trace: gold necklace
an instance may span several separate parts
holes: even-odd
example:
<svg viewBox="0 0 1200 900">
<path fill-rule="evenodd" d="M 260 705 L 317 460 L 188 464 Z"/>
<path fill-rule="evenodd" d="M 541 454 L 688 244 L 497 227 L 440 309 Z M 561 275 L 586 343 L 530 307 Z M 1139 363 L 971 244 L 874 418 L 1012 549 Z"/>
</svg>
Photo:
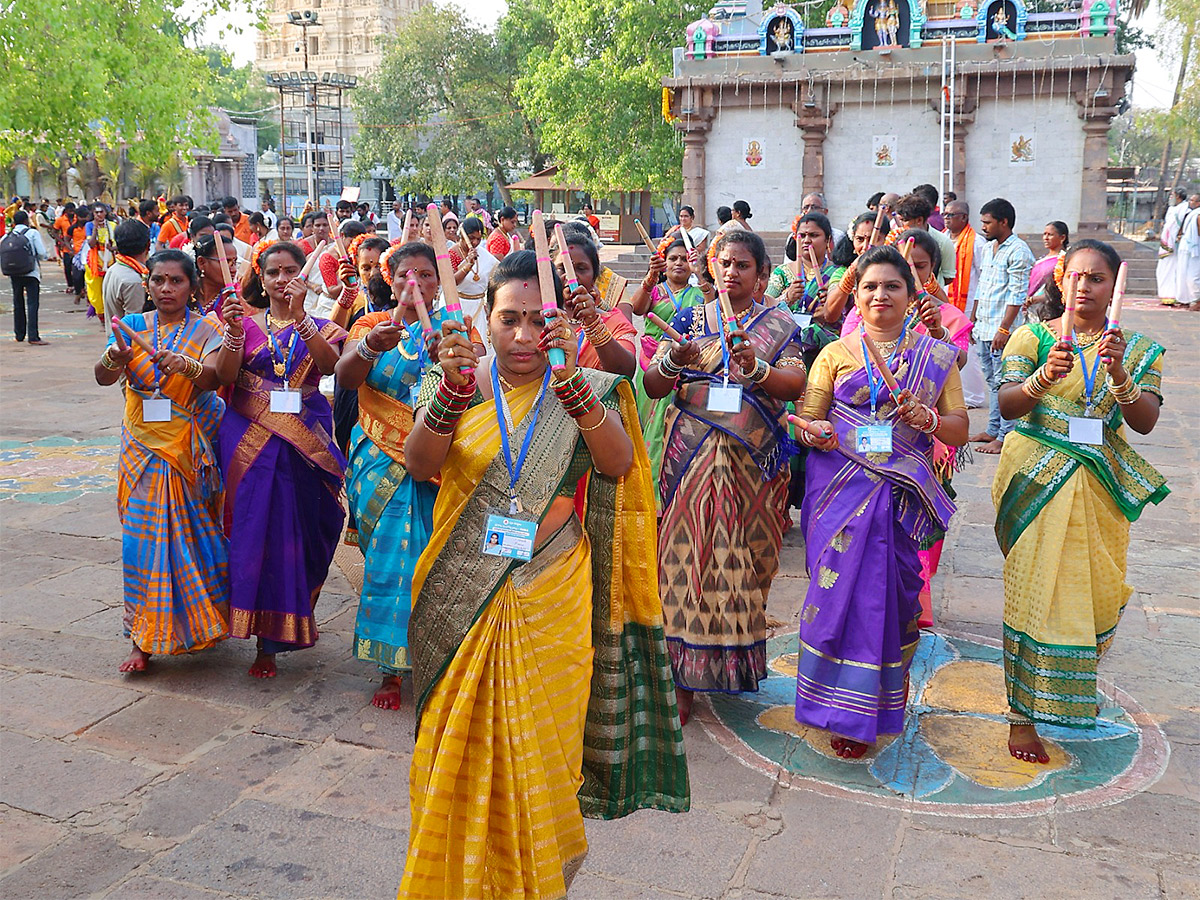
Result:
<svg viewBox="0 0 1200 900">
<path fill-rule="evenodd" d="M 881 355 L 886 358 L 892 355 L 902 344 L 907 334 L 903 332 L 897 339 L 890 341 L 874 341 Z"/>
<path fill-rule="evenodd" d="M 415 360 L 419 354 L 419 348 L 415 351 L 409 352 L 405 346 L 407 341 L 411 338 L 411 334 L 406 327 L 401 327 L 401 339 L 397 345 L 397 349 L 405 360 Z"/>
<path fill-rule="evenodd" d="M 1103 335 L 1103 330 L 1094 333 L 1084 332 L 1075 332 L 1075 343 L 1081 349 L 1089 347 L 1098 341 Z"/>
<path fill-rule="evenodd" d="M 274 320 L 268 307 L 265 313 L 265 320 L 269 334 L 272 336 L 271 346 L 274 374 L 282 379 L 286 373 L 286 360 L 275 355 L 278 343 L 275 338 L 284 328 L 295 323 L 290 321 L 282 322 Z"/>
<path fill-rule="evenodd" d="M 499 374 L 499 370 L 497 368 L 497 373 L 498 373 L 501 384 L 505 391 L 512 391 L 516 388 L 501 374 Z"/>
</svg>

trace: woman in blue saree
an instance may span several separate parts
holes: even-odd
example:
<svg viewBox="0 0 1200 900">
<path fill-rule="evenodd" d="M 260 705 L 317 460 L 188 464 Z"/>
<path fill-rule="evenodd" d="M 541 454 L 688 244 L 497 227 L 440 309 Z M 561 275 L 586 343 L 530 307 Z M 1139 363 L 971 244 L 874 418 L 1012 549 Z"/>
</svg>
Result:
<svg viewBox="0 0 1200 900">
<path fill-rule="evenodd" d="M 879 246 L 860 256 L 855 300 L 863 328 L 825 347 L 811 370 L 803 411 L 828 437 L 815 439 L 803 432 L 799 439 L 816 451 L 808 454 L 802 519 L 811 581 L 801 615 L 796 707 L 797 722 L 833 732 L 832 746 L 840 757 L 859 758 L 880 734 L 899 733 L 903 727 L 910 661 L 918 638 L 919 594 L 922 582 L 918 549 L 924 537 L 946 526 L 955 509 L 933 470 L 934 437 L 953 447 L 967 441 L 968 420 L 957 369 L 957 348 L 906 328 L 906 313 L 916 294 L 911 268 L 895 248 Z M 894 374 L 899 390 L 892 396 L 868 355 L 866 338 L 873 341 Z"/>
</svg>

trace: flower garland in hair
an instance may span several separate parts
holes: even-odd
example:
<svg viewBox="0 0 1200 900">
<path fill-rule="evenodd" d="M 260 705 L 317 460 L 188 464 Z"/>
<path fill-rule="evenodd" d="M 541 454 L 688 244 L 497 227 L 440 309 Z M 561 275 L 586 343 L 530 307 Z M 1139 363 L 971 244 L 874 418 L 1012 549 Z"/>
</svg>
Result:
<svg viewBox="0 0 1200 900">
<path fill-rule="evenodd" d="M 256 243 L 251 252 L 250 259 L 251 268 L 257 274 L 261 276 L 261 270 L 259 260 L 262 252 L 279 241 L 268 239 L 263 239 Z"/>
<path fill-rule="evenodd" d="M 670 233 L 661 239 L 656 248 L 659 255 L 665 259 L 666 253 L 669 246 L 678 240 L 682 240 L 676 235 L 678 234 Z"/>
<path fill-rule="evenodd" d="M 393 283 L 393 276 L 390 265 L 390 257 L 400 248 L 401 244 L 397 243 L 393 243 L 381 256 L 379 262 L 381 276 L 386 284 L 391 287 Z"/>
<path fill-rule="evenodd" d="M 1061 294 L 1063 290 L 1063 282 L 1065 275 L 1065 270 L 1066 250 L 1060 250 L 1053 273 L 1054 280 Z"/>
<path fill-rule="evenodd" d="M 352 263 L 357 264 L 357 258 L 358 252 L 363 242 L 372 236 L 368 233 L 364 233 L 353 238 L 348 247 L 347 254 Z"/>
<path fill-rule="evenodd" d="M 715 282 L 716 278 L 715 259 L 720 247 L 724 242 L 726 236 L 722 235 L 711 242 L 707 251 L 706 258 L 707 266 L 710 276 Z"/>
</svg>

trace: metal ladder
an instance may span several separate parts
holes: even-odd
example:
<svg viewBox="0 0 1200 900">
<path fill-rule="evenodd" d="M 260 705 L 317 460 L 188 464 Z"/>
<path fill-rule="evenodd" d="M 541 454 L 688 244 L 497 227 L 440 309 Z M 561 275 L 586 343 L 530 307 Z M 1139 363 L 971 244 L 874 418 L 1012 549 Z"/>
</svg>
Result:
<svg viewBox="0 0 1200 900">
<path fill-rule="evenodd" d="M 939 188 L 944 209 L 946 192 L 954 190 L 954 158 L 956 77 L 956 42 L 952 36 L 942 37 L 941 46 L 940 129 L 940 179 Z"/>
</svg>

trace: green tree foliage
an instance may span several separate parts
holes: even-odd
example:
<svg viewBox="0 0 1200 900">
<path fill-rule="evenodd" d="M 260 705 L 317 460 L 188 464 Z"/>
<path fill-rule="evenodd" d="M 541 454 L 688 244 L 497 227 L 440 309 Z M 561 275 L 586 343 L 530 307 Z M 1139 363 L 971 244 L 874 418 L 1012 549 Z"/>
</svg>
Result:
<svg viewBox="0 0 1200 900">
<path fill-rule="evenodd" d="M 685 27 L 711 4 L 688 0 L 587 0 L 513 0 L 501 28 L 515 27 L 510 20 L 553 24 L 553 35 L 547 46 L 532 48 L 517 90 L 528 114 L 542 124 L 543 149 L 559 163 L 569 177 L 595 193 L 615 188 L 663 190 L 678 190 L 681 185 L 682 148 L 674 129 L 661 116 L 661 80 L 672 72 L 672 48 L 682 44 Z"/>
<path fill-rule="evenodd" d="M 258 121 L 258 151 L 280 144 L 277 112 L 278 93 L 266 86 L 263 75 L 250 64 L 236 66 L 228 52 L 218 46 L 207 46 L 200 49 L 210 73 L 205 86 L 205 93 L 208 103 L 234 113 L 242 113 Z"/>
<path fill-rule="evenodd" d="M 397 36 L 387 41 L 380 69 L 354 92 L 353 101 L 360 128 L 355 162 L 360 174 L 376 164 L 388 167 L 399 190 L 426 194 L 474 192 L 495 181 L 503 185 L 513 171 L 542 163 L 536 126 L 522 111 L 515 94 L 519 60 L 502 50 L 499 36 L 474 26 L 457 7 L 428 5 L 408 17 Z"/>
<path fill-rule="evenodd" d="M 78 157 L 104 147 L 126 143 L 130 162 L 162 165 L 179 145 L 206 146 L 214 140 L 204 105 L 205 63 L 201 56 L 185 48 L 182 37 L 189 26 L 179 15 L 174 0 L 0 0 L 0 56 L 5 62 L 4 78 L 0 78 L 0 166 L 38 147 Z"/>
</svg>

